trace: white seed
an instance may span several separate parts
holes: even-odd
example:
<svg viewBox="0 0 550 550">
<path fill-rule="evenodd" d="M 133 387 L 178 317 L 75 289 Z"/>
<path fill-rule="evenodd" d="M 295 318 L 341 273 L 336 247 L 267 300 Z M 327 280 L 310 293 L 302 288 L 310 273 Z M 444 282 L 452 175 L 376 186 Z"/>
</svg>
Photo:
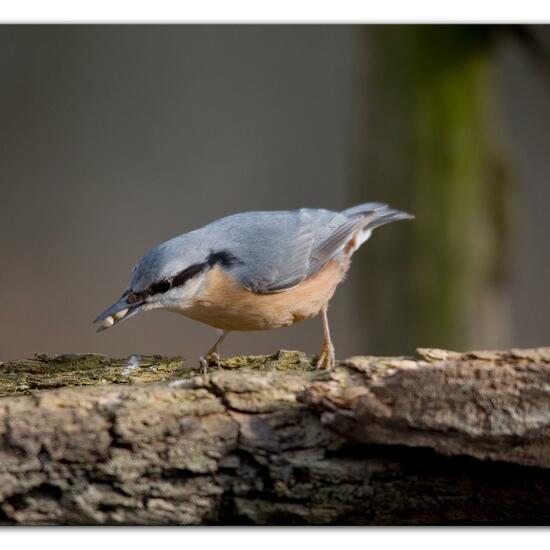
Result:
<svg viewBox="0 0 550 550">
<path fill-rule="evenodd" d="M 106 328 L 113 326 L 114 322 L 114 320 L 112 316 L 107 316 L 103 321 L 102 326 Z"/>
<path fill-rule="evenodd" d="M 128 309 L 124 309 L 120 311 L 119 311 L 113 315 L 114 319 L 118 321 L 119 320 L 126 316 L 127 312 L 128 314 Z"/>
</svg>

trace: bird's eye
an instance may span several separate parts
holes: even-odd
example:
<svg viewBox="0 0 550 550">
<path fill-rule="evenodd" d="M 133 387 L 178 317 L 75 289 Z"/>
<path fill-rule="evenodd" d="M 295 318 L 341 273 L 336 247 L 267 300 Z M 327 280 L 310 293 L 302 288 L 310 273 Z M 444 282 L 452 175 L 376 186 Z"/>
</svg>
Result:
<svg viewBox="0 0 550 550">
<path fill-rule="evenodd" d="M 169 281 L 165 280 L 159 282 L 152 285 L 151 286 L 151 294 L 161 294 L 166 292 L 171 288 L 171 284 Z"/>
<path fill-rule="evenodd" d="M 129 292 L 126 296 L 126 302 L 129 304 L 133 304 L 139 301 L 141 299 L 140 298 L 137 294 L 133 292 Z"/>
</svg>

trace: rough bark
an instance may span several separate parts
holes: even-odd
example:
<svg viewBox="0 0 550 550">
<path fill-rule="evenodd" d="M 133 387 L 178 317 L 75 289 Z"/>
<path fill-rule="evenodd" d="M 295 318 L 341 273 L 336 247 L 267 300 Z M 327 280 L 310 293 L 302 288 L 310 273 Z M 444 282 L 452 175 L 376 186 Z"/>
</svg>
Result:
<svg viewBox="0 0 550 550">
<path fill-rule="evenodd" d="M 340 363 L 332 373 L 315 371 L 309 358 L 298 352 L 228 360 L 205 377 L 179 360 L 150 357 L 131 362 L 86 355 L 49 358 L 0 365 L 0 469 L 0 524 L 459 524 L 550 523 L 550 347 L 531 350 L 459 353 L 420 349 L 420 358 L 355 357 Z"/>
</svg>

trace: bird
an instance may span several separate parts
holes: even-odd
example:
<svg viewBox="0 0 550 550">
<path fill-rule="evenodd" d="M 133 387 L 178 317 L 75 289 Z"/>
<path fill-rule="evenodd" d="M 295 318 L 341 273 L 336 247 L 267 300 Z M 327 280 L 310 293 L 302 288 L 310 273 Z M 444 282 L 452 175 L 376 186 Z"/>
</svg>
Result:
<svg viewBox="0 0 550 550">
<path fill-rule="evenodd" d="M 159 309 L 175 312 L 218 329 L 219 338 L 200 360 L 204 370 L 210 365 L 220 366 L 219 346 L 230 332 L 266 330 L 289 326 L 319 315 L 322 322 L 323 340 L 316 364 L 317 369 L 331 370 L 335 364 L 335 350 L 331 337 L 327 311 L 329 302 L 349 269 L 352 255 L 367 241 L 375 228 L 395 221 L 414 218 L 411 214 L 390 208 L 386 203 L 368 202 L 340 211 L 312 208 L 283 211 L 256 211 L 233 214 L 155 246 L 141 258 L 133 268 L 129 285 L 120 298 L 95 319 L 93 323 L 101 323 L 97 332 L 107 329 L 142 312 Z"/>
</svg>

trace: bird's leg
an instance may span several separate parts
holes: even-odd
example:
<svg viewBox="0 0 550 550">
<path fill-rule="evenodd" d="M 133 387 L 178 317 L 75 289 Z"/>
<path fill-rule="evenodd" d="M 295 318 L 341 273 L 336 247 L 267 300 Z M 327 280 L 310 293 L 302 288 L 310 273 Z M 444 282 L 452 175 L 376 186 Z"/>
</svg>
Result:
<svg viewBox="0 0 550 550">
<path fill-rule="evenodd" d="M 215 364 L 219 369 L 221 366 L 219 352 L 219 347 L 225 338 L 229 333 L 229 331 L 222 331 L 219 337 L 211 348 L 207 352 L 205 356 L 200 358 L 200 363 L 205 374 L 208 364 Z"/>
<path fill-rule="evenodd" d="M 322 319 L 324 337 L 320 355 L 316 367 L 318 369 L 323 369 L 330 370 L 334 367 L 335 361 L 335 351 L 331 340 L 330 331 L 327 313 L 328 304 L 325 304 L 320 311 L 321 321 Z"/>
</svg>

